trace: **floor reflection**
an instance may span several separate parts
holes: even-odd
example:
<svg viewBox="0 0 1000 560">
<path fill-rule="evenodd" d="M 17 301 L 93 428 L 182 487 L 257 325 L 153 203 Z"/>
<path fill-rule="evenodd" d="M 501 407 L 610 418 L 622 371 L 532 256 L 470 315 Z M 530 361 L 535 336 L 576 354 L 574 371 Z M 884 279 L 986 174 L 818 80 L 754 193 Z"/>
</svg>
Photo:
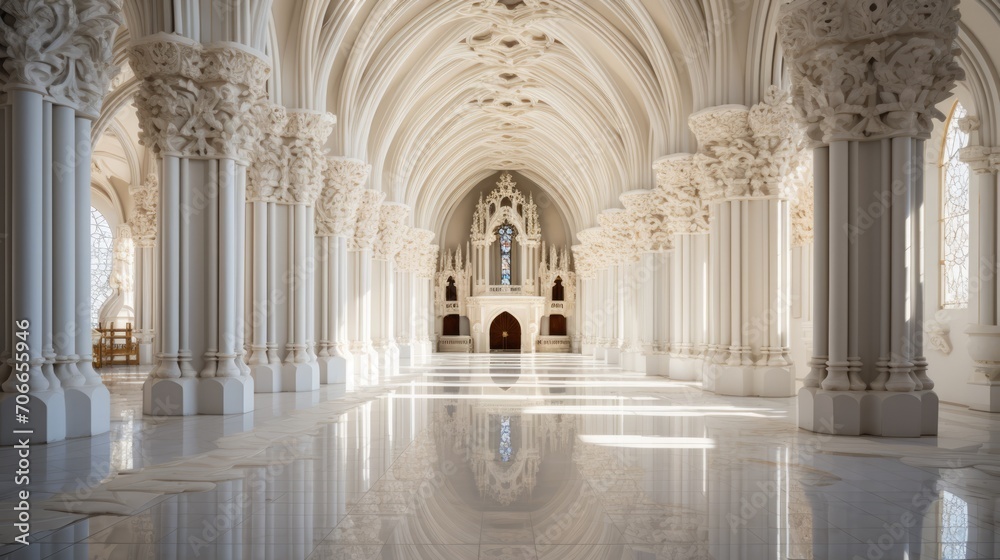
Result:
<svg viewBox="0 0 1000 560">
<path fill-rule="evenodd" d="M 33 546 L 0 548 L 12 558 L 195 559 L 415 558 L 420 559 L 833 559 L 1000 558 L 996 520 L 1000 493 L 999 425 L 990 416 L 944 406 L 940 438 L 915 441 L 829 437 L 796 430 L 791 399 L 729 399 L 706 394 L 689 384 L 622 373 L 577 357 L 440 356 L 427 366 L 408 368 L 388 386 L 345 394 L 329 387 L 316 395 L 257 395 L 257 412 L 244 418 L 147 418 L 139 414 L 138 385 L 126 378 L 113 385 L 117 421 L 111 435 L 36 448 L 33 484 Z M 3 542 L 11 541 L 12 487 L 2 481 Z M 4 449 L 0 460 L 8 471 L 16 458 Z"/>
</svg>

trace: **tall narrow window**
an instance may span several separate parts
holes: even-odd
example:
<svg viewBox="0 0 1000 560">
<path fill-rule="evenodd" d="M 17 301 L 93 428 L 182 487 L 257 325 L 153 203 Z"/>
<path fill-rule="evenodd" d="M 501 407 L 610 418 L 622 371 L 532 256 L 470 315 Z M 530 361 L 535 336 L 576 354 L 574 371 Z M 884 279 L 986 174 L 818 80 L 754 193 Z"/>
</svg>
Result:
<svg viewBox="0 0 1000 560">
<path fill-rule="evenodd" d="M 113 247 L 113 234 L 110 226 L 103 214 L 98 209 L 91 207 L 91 317 L 92 327 L 98 326 L 100 309 L 107 300 L 114 293 L 110 285 L 110 277 L 112 270 L 114 258 Z"/>
<path fill-rule="evenodd" d="M 942 272 L 942 308 L 964 308 L 968 306 L 969 296 L 969 239 L 970 167 L 959 159 L 959 151 L 968 144 L 969 136 L 959 126 L 959 121 L 967 115 L 966 111 L 960 103 L 956 103 L 949 119 L 942 157 L 942 200 L 941 217 L 942 239 L 941 264 Z"/>
<path fill-rule="evenodd" d="M 514 232 L 512 226 L 508 224 L 504 224 L 498 230 L 498 236 L 500 244 L 501 256 L 501 285 L 511 285 L 511 255 L 512 243 Z"/>
</svg>

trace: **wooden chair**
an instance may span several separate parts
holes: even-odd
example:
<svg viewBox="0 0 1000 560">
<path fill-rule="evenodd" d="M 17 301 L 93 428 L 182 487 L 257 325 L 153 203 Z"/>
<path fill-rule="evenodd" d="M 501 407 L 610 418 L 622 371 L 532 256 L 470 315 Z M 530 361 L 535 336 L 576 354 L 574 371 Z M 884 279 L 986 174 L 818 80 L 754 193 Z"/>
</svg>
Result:
<svg viewBox="0 0 1000 560">
<path fill-rule="evenodd" d="M 94 353 L 94 367 L 101 367 L 115 365 L 139 365 L 139 344 L 134 336 L 131 323 L 127 323 L 124 328 L 116 328 L 112 325 L 107 327 L 99 325 L 98 330 L 100 334 L 100 338 Z"/>
</svg>

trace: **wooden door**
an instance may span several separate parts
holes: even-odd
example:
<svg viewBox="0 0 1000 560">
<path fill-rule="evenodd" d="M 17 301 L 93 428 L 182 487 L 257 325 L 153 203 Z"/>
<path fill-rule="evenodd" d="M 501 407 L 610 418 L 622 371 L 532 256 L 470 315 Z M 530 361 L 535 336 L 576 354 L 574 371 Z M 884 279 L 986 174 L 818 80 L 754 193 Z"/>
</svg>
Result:
<svg viewBox="0 0 1000 560">
<path fill-rule="evenodd" d="M 521 349 L 521 330 L 518 322 L 509 312 L 502 312 L 493 322 L 490 328 L 490 351 L 514 351 L 519 352 Z"/>
</svg>

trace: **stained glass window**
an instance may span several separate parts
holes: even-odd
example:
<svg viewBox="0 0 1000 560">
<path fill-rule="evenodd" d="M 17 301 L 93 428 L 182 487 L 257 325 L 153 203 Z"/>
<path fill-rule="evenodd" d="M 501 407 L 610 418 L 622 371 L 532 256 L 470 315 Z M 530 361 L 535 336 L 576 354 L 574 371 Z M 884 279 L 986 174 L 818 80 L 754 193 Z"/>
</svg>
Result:
<svg viewBox="0 0 1000 560">
<path fill-rule="evenodd" d="M 500 243 L 501 255 L 501 285 L 511 285 L 511 255 L 512 243 L 514 232 L 512 226 L 508 224 L 504 224 L 498 230 L 498 234 Z"/>
<path fill-rule="evenodd" d="M 512 456 L 511 437 L 511 418 L 503 415 L 500 420 L 500 437 L 499 452 L 502 462 L 509 462 Z"/>
<path fill-rule="evenodd" d="M 942 229 L 942 308 L 967 308 L 969 297 L 969 239 L 970 167 L 959 159 L 959 151 L 967 145 L 969 137 L 967 133 L 961 130 L 958 122 L 968 114 L 961 104 L 956 103 L 949 121 L 942 159 L 943 172 L 941 225 Z"/>
<path fill-rule="evenodd" d="M 98 327 L 100 309 L 113 293 L 109 282 L 113 264 L 113 235 L 111 227 L 101 212 L 92 206 L 91 211 L 91 327 Z"/>
</svg>

